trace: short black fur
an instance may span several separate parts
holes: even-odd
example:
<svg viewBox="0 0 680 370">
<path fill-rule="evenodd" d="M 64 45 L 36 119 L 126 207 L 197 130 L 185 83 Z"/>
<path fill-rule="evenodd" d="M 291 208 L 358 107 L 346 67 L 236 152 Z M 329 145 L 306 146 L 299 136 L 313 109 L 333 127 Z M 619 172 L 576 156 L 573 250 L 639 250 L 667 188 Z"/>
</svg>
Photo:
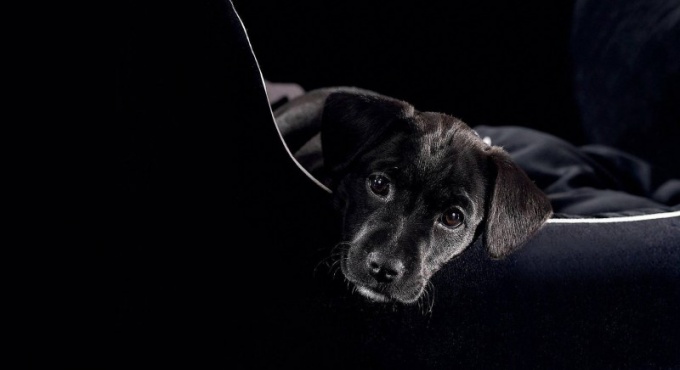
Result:
<svg viewBox="0 0 680 370">
<path fill-rule="evenodd" d="M 374 301 L 412 303 L 417 302 L 426 290 L 430 279 L 444 264 L 464 251 L 481 234 L 491 257 L 502 258 L 516 250 L 553 214 L 548 199 L 510 158 L 502 148 L 489 146 L 461 120 L 446 114 L 418 111 L 409 103 L 369 91 L 353 88 L 328 88 L 311 92 L 282 106 L 276 111 L 277 122 L 285 137 L 297 131 L 293 126 L 317 127 L 321 134 L 312 137 L 294 153 L 304 166 L 333 192 L 335 205 L 342 218 L 342 232 L 340 265 L 344 276 L 360 294 Z M 318 157 L 309 163 L 309 157 Z"/>
</svg>

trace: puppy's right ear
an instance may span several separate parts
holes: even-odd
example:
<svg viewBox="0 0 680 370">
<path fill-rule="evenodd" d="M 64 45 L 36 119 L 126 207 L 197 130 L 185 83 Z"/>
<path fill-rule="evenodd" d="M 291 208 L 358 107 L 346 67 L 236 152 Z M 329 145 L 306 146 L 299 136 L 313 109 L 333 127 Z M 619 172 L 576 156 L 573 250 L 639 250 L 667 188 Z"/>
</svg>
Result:
<svg viewBox="0 0 680 370">
<path fill-rule="evenodd" d="M 496 174 L 492 193 L 487 205 L 487 212 L 486 229 L 484 233 L 485 243 L 491 256 L 495 258 L 503 258 L 524 244 L 545 222 L 552 214 L 552 207 L 547 197 L 512 160 L 506 151 L 498 147 L 492 147 L 489 152 L 492 161 L 496 170 Z"/>
<path fill-rule="evenodd" d="M 387 132 L 394 129 L 394 122 L 413 116 L 414 108 L 408 103 L 395 99 L 379 95 L 347 92 L 337 92 L 327 96 L 322 115 L 322 147 L 324 159 L 324 166 L 332 176 L 336 176 L 344 171 L 354 160 L 378 141 Z"/>
</svg>

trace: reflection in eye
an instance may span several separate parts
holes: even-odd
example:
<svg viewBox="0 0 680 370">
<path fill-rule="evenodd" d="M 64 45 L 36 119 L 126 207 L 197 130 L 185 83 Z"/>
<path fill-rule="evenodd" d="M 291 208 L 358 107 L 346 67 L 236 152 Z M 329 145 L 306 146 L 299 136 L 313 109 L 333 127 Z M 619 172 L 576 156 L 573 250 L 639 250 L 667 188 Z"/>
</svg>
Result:
<svg viewBox="0 0 680 370">
<path fill-rule="evenodd" d="M 389 193 L 389 186 L 390 182 L 388 178 L 382 175 L 374 175 L 369 176 L 368 180 L 371 191 L 377 195 L 384 197 Z"/>
<path fill-rule="evenodd" d="M 460 226 L 463 222 L 464 218 L 463 214 L 459 210 L 453 209 L 444 213 L 441 217 L 440 222 L 445 226 L 449 228 L 456 228 Z"/>
</svg>

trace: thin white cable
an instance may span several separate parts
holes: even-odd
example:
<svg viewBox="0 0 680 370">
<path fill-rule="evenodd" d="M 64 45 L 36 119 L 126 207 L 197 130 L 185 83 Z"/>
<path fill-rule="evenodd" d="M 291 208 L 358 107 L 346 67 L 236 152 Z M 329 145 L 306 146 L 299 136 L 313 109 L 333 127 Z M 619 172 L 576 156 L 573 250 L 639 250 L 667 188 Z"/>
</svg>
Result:
<svg viewBox="0 0 680 370">
<path fill-rule="evenodd" d="M 553 218 L 548 220 L 547 223 L 563 224 L 598 223 L 615 223 L 632 222 L 653 220 L 671 218 L 676 217 L 680 217 L 680 211 L 668 211 L 670 212 L 665 212 L 650 214 L 630 216 L 622 216 L 598 218 Z"/>
<path fill-rule="evenodd" d="M 284 139 L 279 129 L 275 118 L 273 112 L 270 107 L 270 113 L 276 129 L 280 139 L 285 149 L 289 156 L 301 171 L 317 185 L 327 192 L 332 194 L 331 190 L 324 185 L 313 176 L 296 160 L 286 144 Z M 255 61 L 261 80 L 268 102 L 269 98 L 266 88 L 266 83 L 263 74 L 251 43 L 244 25 L 240 16 L 236 11 L 234 11 L 239 21 L 242 28 L 250 49 L 250 51 Z"/>
</svg>

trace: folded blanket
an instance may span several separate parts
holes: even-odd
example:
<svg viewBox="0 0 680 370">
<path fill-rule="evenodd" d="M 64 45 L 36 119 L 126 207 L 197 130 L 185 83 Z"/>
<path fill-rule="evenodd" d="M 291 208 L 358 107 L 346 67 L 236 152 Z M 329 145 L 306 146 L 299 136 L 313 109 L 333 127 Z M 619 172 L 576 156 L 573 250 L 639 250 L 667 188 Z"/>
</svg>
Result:
<svg viewBox="0 0 680 370">
<path fill-rule="evenodd" d="M 552 135 L 531 129 L 519 127 L 500 127 L 479 126 L 475 128 L 481 136 L 488 136 L 494 145 L 500 146 L 510 153 L 513 159 L 550 198 L 555 212 L 565 215 L 593 215 L 612 216 L 606 213 L 623 213 L 653 211 L 668 211 L 680 208 L 680 180 L 663 177 L 647 162 L 626 152 L 605 145 L 588 145 L 578 147 Z"/>
</svg>

